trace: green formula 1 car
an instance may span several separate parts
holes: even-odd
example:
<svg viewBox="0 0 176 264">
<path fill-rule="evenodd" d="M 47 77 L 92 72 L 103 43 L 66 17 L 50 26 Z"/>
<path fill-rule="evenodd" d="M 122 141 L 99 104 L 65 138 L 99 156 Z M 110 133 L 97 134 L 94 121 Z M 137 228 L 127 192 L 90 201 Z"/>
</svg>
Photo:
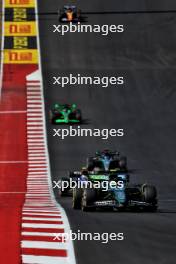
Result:
<svg viewBox="0 0 176 264">
<path fill-rule="evenodd" d="M 83 211 L 87 211 L 92 210 L 98 208 L 110 208 L 114 209 L 118 211 L 127 211 L 131 210 L 155 212 L 157 209 L 157 191 L 155 186 L 146 184 L 129 184 L 129 175 L 126 173 L 115 171 L 113 172 L 106 172 L 98 174 L 92 172 L 87 175 L 87 180 L 85 175 L 80 175 L 80 181 L 82 181 L 82 186 L 79 186 L 73 189 L 72 204 L 73 209 L 82 209 Z M 98 182 L 102 184 L 99 187 Z M 107 185 L 104 184 L 107 183 Z"/>
<path fill-rule="evenodd" d="M 82 122 L 82 119 L 81 110 L 77 108 L 76 104 L 68 105 L 70 104 L 55 104 L 52 110 L 50 110 L 50 122 L 53 124 L 59 124 L 80 123 Z"/>
</svg>

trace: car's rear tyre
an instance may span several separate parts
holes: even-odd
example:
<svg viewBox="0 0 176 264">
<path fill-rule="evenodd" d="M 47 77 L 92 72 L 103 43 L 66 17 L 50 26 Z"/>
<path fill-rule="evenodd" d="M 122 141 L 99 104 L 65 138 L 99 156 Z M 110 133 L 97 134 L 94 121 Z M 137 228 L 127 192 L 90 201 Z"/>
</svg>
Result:
<svg viewBox="0 0 176 264">
<path fill-rule="evenodd" d="M 75 188 L 74 190 L 73 188 L 73 193 L 72 204 L 72 208 L 75 209 L 81 209 L 81 205 L 82 199 L 83 189 L 81 188 Z"/>
<path fill-rule="evenodd" d="M 51 124 L 55 125 L 56 123 L 56 119 L 53 117 L 51 120 Z"/>
<path fill-rule="evenodd" d="M 64 18 L 66 18 L 66 17 L 63 12 L 64 11 L 60 11 L 58 20 L 59 20 L 60 23 L 62 23 Z"/>
<path fill-rule="evenodd" d="M 152 203 L 154 202 L 155 204 L 157 196 L 157 191 L 155 187 L 156 186 L 148 185 L 144 185 L 142 188 L 142 193 L 144 201 L 148 203 Z"/>
<path fill-rule="evenodd" d="M 92 171 L 94 168 L 94 162 L 93 158 L 88 158 L 87 161 L 87 167 L 88 171 Z"/>
<path fill-rule="evenodd" d="M 93 204 L 96 200 L 96 190 L 93 188 L 87 188 L 83 190 L 81 205 L 82 212 L 83 211 L 90 211 L 96 208 L 93 207 Z"/>
<path fill-rule="evenodd" d="M 77 109 L 75 113 L 75 118 L 80 122 L 82 122 L 82 114 L 80 109 Z"/>
<path fill-rule="evenodd" d="M 70 179 L 67 177 L 62 177 L 61 180 L 61 187 L 62 187 L 63 182 L 62 184 L 63 180 L 65 183 L 68 183 L 68 187 L 63 189 L 61 188 L 60 190 L 60 196 L 67 196 L 70 189 Z"/>
<path fill-rule="evenodd" d="M 121 158 L 120 156 L 119 163 L 119 167 L 122 169 L 126 169 L 127 167 L 127 157 L 123 156 Z"/>
<path fill-rule="evenodd" d="M 50 109 L 49 114 L 49 119 L 51 123 L 51 124 L 55 124 L 55 117 L 52 111 Z"/>
</svg>

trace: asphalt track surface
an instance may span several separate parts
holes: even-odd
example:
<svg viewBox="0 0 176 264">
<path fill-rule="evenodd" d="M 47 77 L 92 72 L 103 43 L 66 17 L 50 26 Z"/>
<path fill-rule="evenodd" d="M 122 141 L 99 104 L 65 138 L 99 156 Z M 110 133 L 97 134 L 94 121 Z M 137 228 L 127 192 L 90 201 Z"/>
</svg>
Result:
<svg viewBox="0 0 176 264">
<path fill-rule="evenodd" d="M 86 158 L 97 150 L 106 148 L 117 149 L 128 156 L 129 167 L 135 171 L 130 178 L 135 182 L 148 182 L 156 185 L 159 193 L 159 211 L 155 213 L 116 213 L 106 212 L 84 213 L 71 209 L 71 198 L 59 198 L 58 201 L 62 204 L 66 211 L 73 231 L 81 230 L 81 232 L 116 232 L 124 232 L 125 239 L 122 243 L 113 241 L 106 244 L 90 241 L 78 241 L 74 242 L 77 264 L 93 264 L 97 262 L 112 264 L 116 263 L 123 264 L 175 264 L 176 253 L 175 249 L 176 221 L 176 198 L 175 191 L 176 179 L 175 175 L 176 167 L 175 155 L 176 145 L 175 137 L 176 125 L 175 119 L 176 105 L 176 94 L 175 90 L 176 80 L 176 67 L 175 63 L 176 55 L 176 35 L 175 31 L 176 19 L 176 13 L 138 13 L 138 11 L 165 10 L 176 10 L 176 1 L 114 1 L 110 0 L 78 1 L 77 3 L 84 12 L 89 12 L 88 23 L 93 24 L 124 24 L 126 31 L 122 34 L 112 34 L 106 37 L 95 34 L 68 34 L 62 37 L 52 33 L 52 24 L 57 24 L 57 16 L 53 14 L 65 2 L 53 0 L 49 2 L 45 0 L 39 2 L 40 22 L 40 33 L 44 82 L 48 141 L 52 175 L 53 180 L 65 175 L 67 170 L 79 169 L 84 163 Z M 84 128 L 124 128 L 126 136 L 112 138 L 105 140 L 94 138 L 67 138 L 63 141 L 58 138 L 52 136 L 52 127 L 48 121 L 48 110 L 54 102 L 69 103 L 75 102 L 82 110 L 84 117 L 88 121 Z M 126 84 L 122 87 L 70 87 L 60 88 L 52 85 L 52 76 L 66 75 L 70 73 L 80 73 L 84 75 L 124 75 Z M 132 14 L 112 14 L 112 11 L 136 11 Z"/>
</svg>

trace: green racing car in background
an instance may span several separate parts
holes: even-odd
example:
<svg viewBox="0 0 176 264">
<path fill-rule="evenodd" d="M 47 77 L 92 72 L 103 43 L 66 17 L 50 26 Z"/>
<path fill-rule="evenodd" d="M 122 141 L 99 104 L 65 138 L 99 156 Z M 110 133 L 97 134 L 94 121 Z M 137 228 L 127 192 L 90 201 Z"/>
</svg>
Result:
<svg viewBox="0 0 176 264">
<path fill-rule="evenodd" d="M 82 117 L 81 110 L 77 108 L 76 104 L 68 105 L 70 104 L 60 104 L 56 103 L 53 108 L 54 109 L 51 109 L 49 114 L 50 118 L 50 122 L 53 124 L 58 124 L 81 123 L 82 121 Z"/>
</svg>

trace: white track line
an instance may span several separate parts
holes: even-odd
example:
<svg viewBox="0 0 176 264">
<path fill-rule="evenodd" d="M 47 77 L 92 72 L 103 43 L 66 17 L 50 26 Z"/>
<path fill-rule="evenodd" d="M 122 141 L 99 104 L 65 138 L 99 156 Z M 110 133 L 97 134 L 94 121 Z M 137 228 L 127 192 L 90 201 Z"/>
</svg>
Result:
<svg viewBox="0 0 176 264">
<path fill-rule="evenodd" d="M 42 156 L 46 157 L 45 153 L 43 152 L 39 153 L 38 155 L 38 153 L 36 154 L 32 153 L 34 154 L 28 154 L 29 157 L 42 157 Z"/>
<path fill-rule="evenodd" d="M 44 228 L 49 229 L 47 228 L 56 229 L 62 228 L 65 226 L 62 224 L 46 224 L 32 223 L 34 224 L 30 223 L 22 223 L 22 227 L 25 228 Z"/>
<path fill-rule="evenodd" d="M 21 233 L 23 234 L 21 235 L 26 236 L 42 236 L 49 237 L 53 237 L 53 240 L 56 236 L 56 234 L 54 233 L 40 232 L 27 232 L 25 231 Z"/>
<path fill-rule="evenodd" d="M 33 172 L 28 173 L 31 175 L 35 175 L 38 174 L 39 175 L 45 173 L 43 171 L 47 171 L 45 170 L 44 169 L 41 173 L 41 171 L 37 172 L 39 171 Z M 37 170 L 37 169 L 36 168 L 36 170 Z"/>
<path fill-rule="evenodd" d="M 27 82 L 28 87 L 30 84 L 33 88 L 34 87 L 40 88 L 40 81 L 37 81 L 37 83 L 31 82 Z"/>
<path fill-rule="evenodd" d="M 68 263 L 72 264 L 70 257 L 68 259 L 65 257 L 58 257 L 42 256 L 26 255 L 22 255 L 22 260 L 24 264 L 68 264 Z"/>
<path fill-rule="evenodd" d="M 56 220 L 60 221 L 60 218 L 56 217 L 57 218 L 49 218 L 35 217 L 23 217 L 22 220 L 42 220 L 46 221 L 44 220 L 49 221 L 56 221 Z"/>
<path fill-rule="evenodd" d="M 35 156 L 34 158 L 32 157 L 27 158 L 30 160 L 36 160 Z M 42 161 L 46 159 L 45 157 L 41 157 L 40 160 L 42 160 Z M 38 159 L 38 158 L 37 157 L 37 159 Z"/>
<path fill-rule="evenodd" d="M 36 248 L 51 249 L 59 249 L 57 250 L 63 249 L 67 249 L 66 244 L 67 243 L 58 243 L 58 241 L 54 242 L 50 242 L 36 241 L 22 241 L 22 248 Z"/>
<path fill-rule="evenodd" d="M 41 208 L 35 209 L 27 208 L 27 205 L 23 210 L 24 213 L 30 213 L 28 212 L 32 213 L 36 213 L 34 214 L 38 213 L 36 214 L 40 213 L 48 215 L 49 214 L 54 214 L 58 215 L 59 213 L 58 214 L 58 209 L 53 209 L 49 208 L 47 211 L 47 209 L 43 210 L 45 209 L 39 209 Z"/>
</svg>

